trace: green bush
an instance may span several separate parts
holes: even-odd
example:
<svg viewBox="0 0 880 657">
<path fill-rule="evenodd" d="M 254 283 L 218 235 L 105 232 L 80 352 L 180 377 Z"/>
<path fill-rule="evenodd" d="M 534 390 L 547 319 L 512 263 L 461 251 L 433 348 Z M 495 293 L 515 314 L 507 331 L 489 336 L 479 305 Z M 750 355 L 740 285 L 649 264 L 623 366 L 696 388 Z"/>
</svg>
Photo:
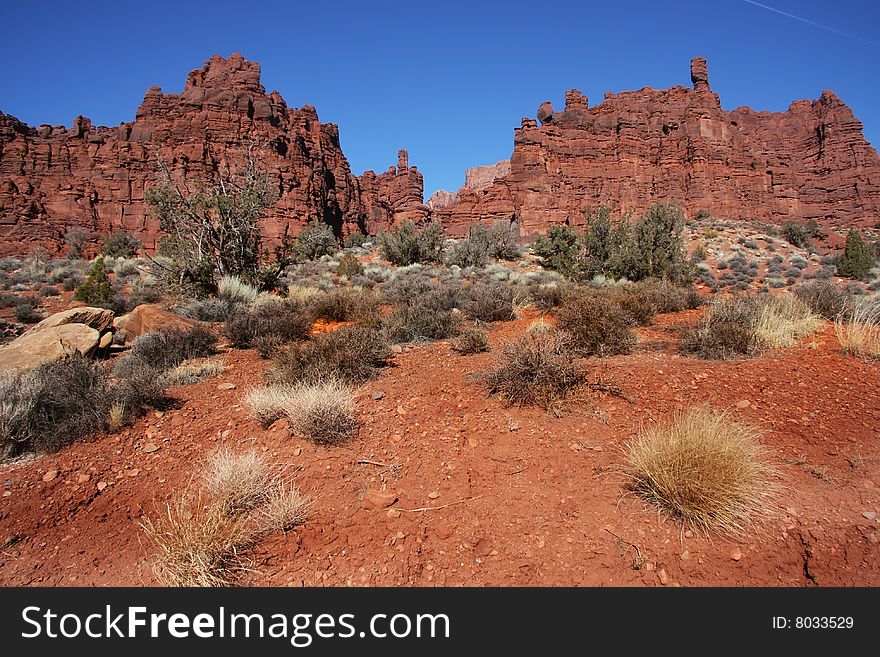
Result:
<svg viewBox="0 0 880 657">
<path fill-rule="evenodd" d="M 126 368 L 132 368 L 136 364 L 142 364 L 157 370 L 162 371 L 172 368 L 186 360 L 207 356 L 213 352 L 218 339 L 212 332 L 200 326 L 196 326 L 188 329 L 171 328 L 148 332 L 135 339 L 128 354 L 118 367 L 124 365 L 117 373 L 124 373 Z"/>
<path fill-rule="evenodd" d="M 297 235 L 293 251 L 296 259 L 301 261 L 308 260 L 315 260 L 325 255 L 333 255 L 339 251 L 339 243 L 331 228 L 328 224 L 320 222 L 310 222 Z"/>
<path fill-rule="evenodd" d="M 467 355 L 486 352 L 490 349 L 488 334 L 485 330 L 474 327 L 470 327 L 461 331 L 457 338 L 452 342 L 452 349 L 456 352 L 463 355 Z"/>
<path fill-rule="evenodd" d="M 105 238 L 101 248 L 101 255 L 116 258 L 118 257 L 129 258 L 136 256 L 139 250 L 143 248 L 142 243 L 136 237 L 125 231 L 120 229 L 111 233 Z"/>
<path fill-rule="evenodd" d="M 343 246 L 346 248 L 358 248 L 363 246 L 369 239 L 367 235 L 359 231 L 348 234 L 343 241 Z"/>
<path fill-rule="evenodd" d="M 564 275 L 568 275 L 573 271 L 578 255 L 578 232 L 568 225 L 555 224 L 550 227 L 545 235 L 539 236 L 532 245 L 532 252 L 539 257 L 541 266 L 560 272 Z"/>
<path fill-rule="evenodd" d="M 781 233 L 784 239 L 794 246 L 801 248 L 809 248 L 812 242 L 812 238 L 817 237 L 820 231 L 816 220 L 810 220 L 806 223 L 793 220 L 790 220 L 783 223 L 781 227 Z"/>
<path fill-rule="evenodd" d="M 440 262 L 442 257 L 443 237 L 443 231 L 441 225 L 437 222 L 432 222 L 419 229 L 410 221 L 405 221 L 399 225 L 384 232 L 379 235 L 379 244 L 382 257 L 395 265 L 402 266 L 418 263 Z"/>
<path fill-rule="evenodd" d="M 816 314 L 832 322 L 852 308 L 852 298 L 845 291 L 834 284 L 827 281 L 813 281 L 799 285 L 794 291 L 795 295 L 802 301 Z"/>
<path fill-rule="evenodd" d="M 690 280 L 691 274 L 685 257 L 682 236 L 684 225 L 684 215 L 681 207 L 674 203 L 654 203 L 644 215 L 636 220 L 631 227 L 618 237 L 619 243 L 618 250 L 611 258 L 611 272 L 616 278 L 625 277 L 634 281 L 650 278 L 662 279 L 680 282 Z"/>
<path fill-rule="evenodd" d="M 514 260 L 520 256 L 520 252 L 515 235 L 509 228 L 499 224 L 489 227 L 481 223 L 477 223 L 471 226 L 467 237 L 456 242 L 447 258 L 447 264 L 462 267 L 481 267 L 487 264 L 492 259 Z"/>
<path fill-rule="evenodd" d="M 849 277 L 861 280 L 865 279 L 874 264 L 875 256 L 872 249 L 857 230 L 853 228 L 848 231 L 844 252 L 837 261 L 837 272 L 839 276 Z"/>
<path fill-rule="evenodd" d="M 110 284 L 105 264 L 104 256 L 98 257 L 90 270 L 86 279 L 76 290 L 74 294 L 74 299 L 93 306 L 113 304 L 114 298 L 114 293 Z"/>
</svg>

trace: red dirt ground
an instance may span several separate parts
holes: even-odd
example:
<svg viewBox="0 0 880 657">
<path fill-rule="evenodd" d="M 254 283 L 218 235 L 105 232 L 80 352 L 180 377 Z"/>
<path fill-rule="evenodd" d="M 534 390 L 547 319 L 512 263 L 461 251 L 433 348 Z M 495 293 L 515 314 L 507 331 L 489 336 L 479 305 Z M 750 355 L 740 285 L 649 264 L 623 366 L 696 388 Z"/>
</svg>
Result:
<svg viewBox="0 0 880 657">
<path fill-rule="evenodd" d="M 795 347 L 756 359 L 717 363 L 677 355 L 678 330 L 696 319 L 693 311 L 658 317 L 656 326 L 641 330 L 639 347 L 630 355 L 587 362 L 604 382 L 620 386 L 627 398 L 600 395 L 571 405 L 559 418 L 538 409 L 506 408 L 469 378 L 469 372 L 487 369 L 495 355 L 457 356 L 446 342 L 406 348 L 382 374 L 359 391 L 360 434 L 346 447 L 319 447 L 290 435 L 282 423 L 267 431 L 249 418 L 241 400 L 268 364 L 251 351 L 225 351 L 227 372 L 194 385 L 170 390 L 180 408 L 144 417 L 122 432 L 71 446 L 58 453 L 0 466 L 0 585 L 154 585 L 149 546 L 136 523 L 143 513 L 153 514 L 169 495 L 199 474 L 200 463 L 217 445 L 256 446 L 294 473 L 297 484 L 316 501 L 310 521 L 292 533 L 272 535 L 253 552 L 250 572 L 240 583 L 259 585 L 772 585 L 791 586 L 880 584 L 878 556 L 878 440 L 880 433 L 880 365 L 841 355 L 831 326 Z M 761 534 L 744 541 L 687 532 L 624 492 L 622 447 L 640 425 L 701 401 L 712 403 L 762 427 L 787 479 L 779 514 Z M 388 489 L 400 497 L 392 511 L 361 508 L 367 489 Z M 490 334 L 493 348 L 523 331 L 530 319 L 495 326 Z M 219 391 L 218 384 L 230 382 L 237 388 Z"/>
</svg>

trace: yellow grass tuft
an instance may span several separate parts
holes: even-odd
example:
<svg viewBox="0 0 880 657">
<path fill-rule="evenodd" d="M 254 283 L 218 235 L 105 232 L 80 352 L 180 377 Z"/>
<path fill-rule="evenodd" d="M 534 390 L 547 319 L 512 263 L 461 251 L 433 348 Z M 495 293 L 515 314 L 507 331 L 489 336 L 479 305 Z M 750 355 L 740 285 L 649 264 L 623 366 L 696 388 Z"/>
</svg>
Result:
<svg viewBox="0 0 880 657">
<path fill-rule="evenodd" d="M 735 420 L 725 413 L 705 407 L 698 407 L 674 415 L 671 419 L 643 430 L 627 449 L 633 490 L 668 514 L 684 523 L 707 531 L 714 530 L 733 535 L 744 535 L 772 512 L 779 491 L 776 468 L 767 449 L 761 445 L 759 432 L 750 426 Z"/>
<path fill-rule="evenodd" d="M 835 329 L 838 340 L 845 353 L 870 358 L 880 358 L 880 296 L 875 295 L 856 301 L 851 313 L 839 315 L 835 322 Z"/>
</svg>

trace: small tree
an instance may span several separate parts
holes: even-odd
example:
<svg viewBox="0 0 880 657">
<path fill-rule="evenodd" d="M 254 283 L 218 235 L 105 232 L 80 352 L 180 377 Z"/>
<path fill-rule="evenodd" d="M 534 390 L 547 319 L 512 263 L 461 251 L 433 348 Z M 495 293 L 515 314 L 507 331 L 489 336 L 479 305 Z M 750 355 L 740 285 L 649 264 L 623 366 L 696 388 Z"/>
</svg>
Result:
<svg viewBox="0 0 880 657">
<path fill-rule="evenodd" d="M 339 251 L 339 243 L 334 234 L 332 229 L 328 224 L 321 222 L 309 222 L 297 236 L 294 248 L 294 256 L 299 260 L 315 260 L 324 255 L 332 255 Z"/>
<path fill-rule="evenodd" d="M 814 218 L 805 223 L 792 220 L 786 222 L 782 224 L 781 231 L 784 238 L 792 245 L 801 248 L 810 248 L 812 239 L 818 236 L 820 231 L 817 223 Z"/>
<path fill-rule="evenodd" d="M 657 203 L 652 205 L 645 215 L 636 220 L 629 231 L 621 232 L 618 237 L 619 247 L 612 259 L 611 273 L 636 281 L 651 278 L 679 281 L 689 280 L 689 271 L 684 252 L 682 237 L 682 231 L 684 227 L 684 214 L 680 206 L 672 202 L 666 203 Z"/>
<path fill-rule="evenodd" d="M 380 234 L 379 239 L 380 250 L 383 257 L 393 264 L 401 266 L 426 262 L 439 262 L 442 256 L 443 242 L 443 230 L 439 222 L 432 222 L 425 225 L 420 229 L 411 221 L 404 221 L 400 225 Z"/>
<path fill-rule="evenodd" d="M 865 278 L 873 265 L 875 258 L 871 248 L 857 230 L 853 228 L 848 231 L 844 252 L 837 262 L 837 275 L 849 277 L 861 280 Z"/>
<path fill-rule="evenodd" d="M 92 234 L 82 228 L 74 227 L 66 231 L 64 235 L 64 240 L 68 248 L 68 256 L 74 259 L 82 259 L 86 258 L 86 253 L 89 248 L 92 238 Z"/>
<path fill-rule="evenodd" d="M 539 236 L 532 245 L 532 252 L 541 258 L 540 266 L 558 271 L 566 275 L 570 274 L 577 258 L 578 244 L 578 234 L 570 225 L 557 224 L 551 226 L 545 235 Z"/>
<path fill-rule="evenodd" d="M 113 300 L 114 295 L 108 277 L 103 256 L 96 259 L 88 274 L 87 278 L 76 290 L 74 294 L 74 298 L 79 301 L 93 305 L 103 304 L 110 304 Z"/>
<path fill-rule="evenodd" d="M 591 278 L 598 274 L 615 276 L 619 251 L 627 243 L 628 233 L 628 227 L 624 221 L 616 222 L 612 221 L 610 208 L 604 206 L 600 206 L 595 212 L 588 213 L 588 225 L 582 237 L 583 253 L 579 267 L 581 271 L 581 277 Z"/>
<path fill-rule="evenodd" d="M 262 238 L 258 222 L 279 197 L 269 180 L 257 167 L 253 156 L 249 155 L 244 172 L 221 174 L 216 184 L 208 185 L 198 182 L 194 191 L 172 184 L 168 172 L 164 170 L 164 182 L 159 186 L 145 191 L 145 200 L 160 223 L 160 228 L 169 235 L 163 240 L 162 252 L 171 258 L 170 278 L 178 284 L 191 284 L 205 290 L 214 289 L 216 278 L 228 275 L 236 276 L 247 282 L 266 284 L 261 278 L 261 246 Z M 284 257 L 279 252 L 275 257 Z"/>
</svg>

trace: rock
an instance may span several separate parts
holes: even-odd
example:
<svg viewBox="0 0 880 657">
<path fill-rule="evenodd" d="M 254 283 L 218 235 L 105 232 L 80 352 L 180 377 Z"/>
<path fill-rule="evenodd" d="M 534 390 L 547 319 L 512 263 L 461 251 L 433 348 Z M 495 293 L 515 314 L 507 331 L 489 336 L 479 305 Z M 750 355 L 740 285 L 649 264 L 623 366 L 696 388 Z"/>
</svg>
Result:
<svg viewBox="0 0 880 657">
<path fill-rule="evenodd" d="M 388 518 L 392 518 L 393 519 L 398 518 L 402 515 L 400 511 L 396 509 L 389 509 L 386 514 Z"/>
<path fill-rule="evenodd" d="M 59 474 L 59 470 L 55 469 L 50 469 L 43 474 L 42 480 L 45 482 L 49 482 L 55 479 Z"/>
<path fill-rule="evenodd" d="M 397 165 L 378 175 L 370 170 L 356 177 L 341 150 L 338 126 L 319 122 L 315 108 L 304 104 L 298 109 L 289 107 L 277 92 L 267 93 L 260 81 L 260 66 L 236 53 L 227 58 L 215 55 L 188 76 L 182 92 L 165 94 L 157 87 L 149 87 L 133 120 L 114 127 L 95 127 L 84 117 L 77 117 L 71 129 L 29 126 L 11 116 L 0 113 L 0 216 L 4 224 L 0 242 L 0 255 L 22 253 L 22 243 L 38 241 L 54 249 L 63 247 L 63 228 L 79 227 L 105 235 L 120 226 L 137 235 L 149 251 L 154 250 L 160 234 L 159 223 L 149 213 L 142 192 L 158 182 L 157 158 L 170 165 L 175 181 L 211 180 L 218 162 L 239 162 L 248 143 L 266 144 L 259 157 L 281 195 L 262 223 L 262 233 L 271 246 L 289 232 L 295 233 L 309 221 L 340 216 L 343 235 L 360 230 L 361 220 L 370 234 L 404 219 L 423 220 L 428 212 L 423 203 L 423 178 L 404 151 L 398 153 Z"/>
<path fill-rule="evenodd" d="M 101 481 L 96 484 L 96 487 L 99 492 L 101 492 L 107 488 L 108 484 L 107 482 Z"/>
<path fill-rule="evenodd" d="M 866 519 L 870 520 L 874 520 L 876 517 L 876 512 L 872 511 L 867 511 L 862 514 Z"/>
<path fill-rule="evenodd" d="M 86 483 L 91 480 L 91 475 L 87 473 L 82 473 L 77 476 L 77 483 L 80 484 Z"/>
<path fill-rule="evenodd" d="M 440 492 L 436 491 L 433 491 L 428 493 L 428 498 L 433 499 L 431 500 L 436 499 L 440 497 Z"/>
<path fill-rule="evenodd" d="M 733 561 L 737 562 L 741 560 L 743 555 L 740 549 L 735 549 L 730 552 L 730 557 Z"/>
<path fill-rule="evenodd" d="M 749 407 L 750 405 L 750 401 L 746 400 L 741 400 L 736 403 L 736 407 L 739 409 L 744 409 Z"/>
<path fill-rule="evenodd" d="M 100 336 L 98 347 L 100 349 L 106 349 L 112 344 L 113 338 L 113 332 L 107 331 Z"/>
<path fill-rule="evenodd" d="M 375 510 L 387 508 L 394 504 L 398 498 L 394 492 L 390 491 L 386 491 L 368 490 L 364 495 L 362 502 L 362 508 L 369 510 Z"/>
<path fill-rule="evenodd" d="M 45 363 L 58 361 L 77 353 L 86 356 L 92 355 L 98 345 L 100 337 L 98 331 L 84 324 L 64 324 L 59 326 L 47 327 L 36 332 L 29 332 L 0 347 L 0 373 L 7 371 L 21 371 L 33 369 Z"/>
<path fill-rule="evenodd" d="M 236 384 L 229 382 L 224 382 L 226 383 L 221 383 L 217 385 L 217 390 L 226 391 L 236 389 Z"/>
<path fill-rule="evenodd" d="M 620 213 L 643 211 L 659 198 L 677 200 L 691 216 L 700 208 L 725 219 L 771 223 L 814 218 L 823 226 L 872 226 L 880 212 L 880 157 L 864 136 L 862 126 L 849 107 L 829 90 L 813 101 L 794 101 L 785 112 L 757 112 L 745 106 L 727 112 L 711 89 L 706 59 L 696 57 L 690 65 L 692 88 L 681 86 L 660 90 L 649 88 L 618 94 L 608 93 L 602 103 L 591 107 L 576 89 L 566 94 L 565 111 L 555 111 L 550 103 L 541 104 L 536 120 L 527 118 L 515 129 L 510 171 L 493 179 L 487 187 L 476 189 L 461 188 L 449 204 L 433 204 L 432 213 L 452 236 L 463 236 L 474 222 L 513 224 L 523 237 L 543 233 L 551 225 L 568 223 L 581 229 L 587 221 L 583 209 L 609 203 Z"/>
<path fill-rule="evenodd" d="M 100 333 L 106 330 L 114 320 L 114 312 L 108 309 L 82 306 L 65 310 L 51 315 L 33 326 L 27 333 L 35 333 L 53 327 L 69 324 L 81 324 L 91 327 Z"/>
<path fill-rule="evenodd" d="M 515 432 L 519 430 L 520 429 L 520 425 L 515 421 L 514 420 L 510 420 L 508 426 L 508 430 L 511 432 Z"/>
<path fill-rule="evenodd" d="M 130 343 L 142 334 L 152 331 L 175 328 L 186 330 L 198 324 L 195 320 L 184 318 L 158 304 L 141 304 L 125 315 L 118 317 L 113 321 L 113 325 L 120 337 L 125 343 Z"/>
<path fill-rule="evenodd" d="M 657 570 L 657 575 L 659 580 L 662 585 L 666 585 L 669 581 L 668 575 L 664 568 L 660 568 L 662 569 Z"/>
<path fill-rule="evenodd" d="M 146 453 L 152 453 L 157 451 L 161 448 L 154 443 L 150 442 L 143 445 L 142 450 Z"/>
<path fill-rule="evenodd" d="M 382 391 L 373 392 L 372 399 L 377 401 L 382 399 L 383 397 L 384 399 L 385 393 Z"/>
<path fill-rule="evenodd" d="M 138 469 L 133 469 L 125 471 L 126 476 L 131 477 L 136 477 L 140 474 L 140 470 Z"/>
</svg>

